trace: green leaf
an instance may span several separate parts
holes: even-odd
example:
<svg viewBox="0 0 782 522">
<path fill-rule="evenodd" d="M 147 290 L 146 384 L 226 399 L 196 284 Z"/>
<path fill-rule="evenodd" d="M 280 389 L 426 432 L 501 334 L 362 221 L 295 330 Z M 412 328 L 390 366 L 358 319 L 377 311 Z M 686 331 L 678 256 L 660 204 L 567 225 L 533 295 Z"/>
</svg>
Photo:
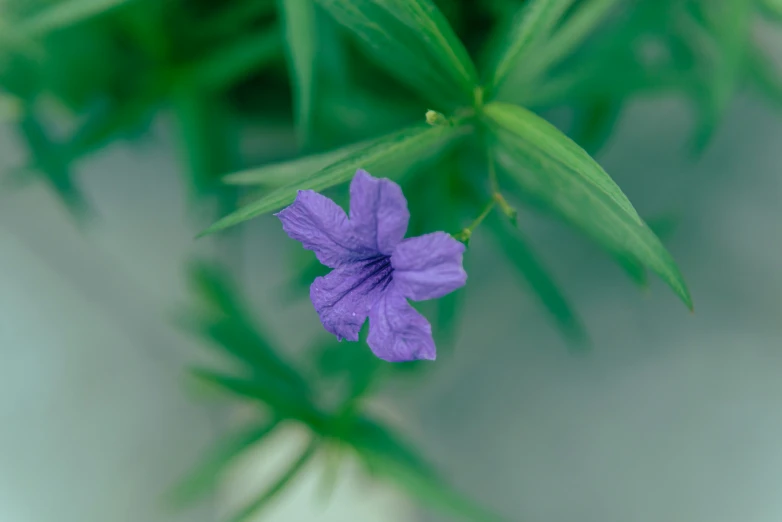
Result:
<svg viewBox="0 0 782 522">
<path fill-rule="evenodd" d="M 477 73 L 467 52 L 444 17 L 431 0 L 319 0 L 320 4 L 339 22 L 356 34 L 366 45 L 367 50 L 380 65 L 437 104 L 435 108 L 449 108 L 472 103 L 477 82 Z"/>
<path fill-rule="evenodd" d="M 38 36 L 45 33 L 77 24 L 104 14 L 134 0 L 64 0 L 66 1 L 55 2 L 50 6 L 26 20 L 22 24 L 21 33 Z"/>
<path fill-rule="evenodd" d="M 277 480 L 263 493 L 254 501 L 247 505 L 239 512 L 230 518 L 230 522 L 244 522 L 258 515 L 260 511 L 276 498 L 279 493 L 296 477 L 315 454 L 319 446 L 317 439 L 312 439 L 301 454 Z"/>
<path fill-rule="evenodd" d="M 484 109 L 493 127 L 511 135 L 524 142 L 521 146 L 529 153 L 546 160 L 552 165 L 566 169 L 596 188 L 617 204 L 632 220 L 639 224 L 643 223 L 630 202 L 621 190 L 601 167 L 580 147 L 555 127 L 530 111 L 519 106 L 495 101 Z"/>
<path fill-rule="evenodd" d="M 193 369 L 192 374 L 200 380 L 229 392 L 240 397 L 261 401 L 270 407 L 276 416 L 282 419 L 294 419 L 303 422 L 316 432 L 322 431 L 324 424 L 324 416 L 314 405 L 295 394 L 281 393 L 278 385 L 266 379 L 250 379 L 235 377 L 218 373 L 207 369 Z"/>
<path fill-rule="evenodd" d="M 346 146 L 332 151 L 303 157 L 231 174 L 224 177 L 223 181 L 228 184 L 235 185 L 259 185 L 267 187 L 278 187 L 304 180 L 327 167 L 352 155 L 370 145 L 373 141 L 365 141 Z"/>
<path fill-rule="evenodd" d="M 173 93 L 172 102 L 179 132 L 180 154 L 192 193 L 197 196 L 212 195 L 220 175 L 231 169 L 235 162 L 234 153 L 231 149 L 237 140 L 231 140 L 230 125 L 226 116 L 227 111 L 221 106 L 222 100 L 207 93 L 194 89 L 183 90 Z"/>
<path fill-rule="evenodd" d="M 38 42 L 35 42 L 31 35 L 22 31 L 21 28 L 0 16 L 0 51 L 12 51 L 18 53 L 26 58 L 34 60 L 40 60 L 43 55 L 43 50 Z"/>
<path fill-rule="evenodd" d="M 647 273 L 643 265 L 628 255 L 614 254 L 614 259 L 626 273 L 639 287 L 644 288 L 648 287 L 648 280 Z M 646 221 L 649 227 L 662 241 L 666 241 L 673 233 L 678 225 L 678 221 L 670 216 L 662 217 Z"/>
<path fill-rule="evenodd" d="M 267 437 L 279 425 L 275 419 L 253 427 L 233 436 L 219 445 L 191 472 L 187 478 L 173 488 L 167 495 L 167 501 L 176 507 L 183 507 L 199 500 L 217 487 L 221 479 L 221 475 L 232 462 L 245 451 Z"/>
<path fill-rule="evenodd" d="M 485 108 L 495 138 L 497 158 L 510 177 L 526 195 L 538 200 L 561 216 L 572 225 L 581 229 L 612 252 L 626 255 L 647 266 L 664 280 L 688 307 L 692 308 L 692 301 L 681 274 L 673 259 L 655 235 L 641 219 L 624 194 L 603 169 L 582 149 L 549 123 L 523 108 L 509 104 L 493 103 Z"/>
<path fill-rule="evenodd" d="M 554 320 L 559 329 L 566 337 L 573 347 L 583 348 L 588 346 L 589 342 L 587 333 L 581 320 L 573 309 L 555 281 L 532 249 L 527 240 L 517 229 L 512 229 L 507 222 L 494 216 L 490 216 L 490 226 L 497 239 L 497 243 L 508 259 L 524 279 Z"/>
<path fill-rule="evenodd" d="M 308 145 L 312 122 L 316 74 L 317 30 L 314 0 L 278 0 L 281 22 L 285 30 L 286 55 L 294 91 L 294 108 L 300 144 L 304 146 Z"/>
<path fill-rule="evenodd" d="M 508 32 L 501 46 L 501 50 L 493 61 L 492 71 L 486 86 L 487 99 L 491 99 L 491 95 L 500 87 L 510 73 L 519 63 L 524 54 L 541 38 L 546 36 L 570 7 L 574 0 L 529 0 L 519 10 L 511 21 Z"/>
<path fill-rule="evenodd" d="M 242 0 L 244 1 L 226 4 L 208 20 L 206 24 L 200 26 L 198 32 L 200 38 L 209 39 L 219 39 L 226 36 L 234 35 L 249 25 L 272 14 L 277 6 L 276 0 Z"/>
<path fill-rule="evenodd" d="M 748 49 L 748 59 L 747 63 L 749 79 L 750 83 L 758 92 L 779 109 L 782 109 L 782 79 L 773 61 L 764 51 L 759 45 L 755 44 Z"/>
<path fill-rule="evenodd" d="M 351 179 L 359 167 L 371 171 L 376 168 L 382 168 L 384 172 L 393 171 L 390 167 L 402 165 L 410 165 L 420 161 L 419 154 L 433 154 L 464 132 L 465 127 L 445 126 L 415 126 L 374 141 L 365 147 L 355 151 L 332 165 L 301 180 L 288 184 L 245 206 L 218 221 L 200 235 L 206 235 L 231 227 L 258 216 L 278 209 L 292 202 L 298 191 L 307 189 L 321 191 Z"/>
<path fill-rule="evenodd" d="M 78 223 L 83 223 L 90 213 L 90 206 L 79 188 L 74 182 L 69 162 L 69 158 L 61 144 L 55 142 L 50 138 L 47 130 L 42 123 L 36 116 L 33 107 L 23 103 L 21 117 L 17 124 L 19 132 L 25 140 L 33 162 L 31 166 L 32 170 L 39 172 L 71 213 Z"/>
<path fill-rule="evenodd" d="M 778 22 L 782 21 L 782 0 L 758 0 L 757 4 L 759 5 L 763 14 L 773 21 Z"/>
<path fill-rule="evenodd" d="M 258 30 L 250 36 L 237 39 L 195 62 L 177 69 L 169 73 L 169 84 L 175 89 L 187 89 L 218 90 L 234 84 L 245 77 L 277 59 L 281 55 L 283 48 L 282 38 L 279 31 L 275 29 Z"/>
<path fill-rule="evenodd" d="M 545 42 L 537 46 L 534 53 L 530 53 L 519 73 L 524 75 L 528 81 L 534 81 L 539 74 L 546 70 L 550 70 L 577 48 L 588 37 L 616 6 L 622 0 L 591 0 L 577 4 L 575 12 L 565 20 L 559 28 Z"/>
<path fill-rule="evenodd" d="M 267 385 L 276 387 L 275 393 L 306 398 L 309 393 L 309 387 L 306 381 L 297 370 L 283 360 L 274 350 L 271 343 L 254 324 L 236 290 L 236 286 L 225 273 L 215 267 L 204 264 L 195 264 L 188 270 L 191 282 L 196 288 L 200 297 L 210 310 L 188 319 L 184 325 L 197 334 L 212 340 L 231 357 L 245 365 L 256 378 L 264 380 Z"/>
<path fill-rule="evenodd" d="M 695 151 L 700 153 L 708 146 L 730 102 L 738 87 L 753 21 L 753 7 L 750 2 L 733 0 L 716 4 L 705 4 L 682 18 L 683 30 L 683 37 L 702 62 L 696 70 L 697 82 L 692 95 L 700 111 L 700 119 L 694 141 Z"/>
</svg>

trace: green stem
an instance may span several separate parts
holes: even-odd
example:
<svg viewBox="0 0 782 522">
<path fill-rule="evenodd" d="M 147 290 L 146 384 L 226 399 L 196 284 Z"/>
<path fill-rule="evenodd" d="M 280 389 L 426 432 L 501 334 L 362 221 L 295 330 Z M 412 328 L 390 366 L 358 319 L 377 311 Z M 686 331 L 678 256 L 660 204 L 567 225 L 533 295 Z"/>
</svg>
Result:
<svg viewBox="0 0 782 522">
<path fill-rule="evenodd" d="M 468 242 L 473 232 L 482 222 L 488 215 L 492 210 L 497 203 L 496 197 L 492 199 L 485 207 L 481 213 L 469 226 L 464 229 L 460 233 L 455 236 L 456 239 L 464 242 Z"/>
</svg>

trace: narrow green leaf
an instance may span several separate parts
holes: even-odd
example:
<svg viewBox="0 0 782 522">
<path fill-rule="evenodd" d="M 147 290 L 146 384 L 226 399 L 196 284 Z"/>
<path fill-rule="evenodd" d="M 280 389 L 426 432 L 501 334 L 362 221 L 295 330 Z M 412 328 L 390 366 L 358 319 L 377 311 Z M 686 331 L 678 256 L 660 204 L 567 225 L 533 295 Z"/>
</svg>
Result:
<svg viewBox="0 0 782 522">
<path fill-rule="evenodd" d="M 372 171 L 375 167 L 382 168 L 384 172 L 389 171 L 391 166 L 408 165 L 416 163 L 420 154 L 431 154 L 440 150 L 453 139 L 463 134 L 467 127 L 441 126 L 417 126 L 408 128 L 371 143 L 366 147 L 356 151 L 336 163 L 301 180 L 288 184 L 245 206 L 218 221 L 200 235 L 206 235 L 231 227 L 258 216 L 278 209 L 293 201 L 298 191 L 306 189 L 320 191 L 347 181 L 353 177 L 357 169 L 362 168 Z"/>
<path fill-rule="evenodd" d="M 230 518 L 230 522 L 245 522 L 260 513 L 263 508 L 267 507 L 270 502 L 274 500 L 285 487 L 296 477 L 315 454 L 319 446 L 317 439 L 312 439 L 301 454 L 279 478 L 263 493 L 254 501 L 247 505 L 239 512 Z"/>
<path fill-rule="evenodd" d="M 167 495 L 167 501 L 175 507 L 183 507 L 201 499 L 215 489 L 221 480 L 221 475 L 236 458 L 249 448 L 257 444 L 271 434 L 278 424 L 277 420 L 275 419 L 253 427 L 233 436 L 219 445 L 189 474 L 187 478 L 175 486 Z"/>
<path fill-rule="evenodd" d="M 431 0 L 318 0 L 335 19 L 356 34 L 366 45 L 367 50 L 380 65 L 437 104 L 439 109 L 472 103 L 477 80 L 477 73 L 467 52 L 444 17 Z"/>
<path fill-rule="evenodd" d="M 332 151 L 303 157 L 288 161 L 268 165 L 228 175 L 222 179 L 225 183 L 233 185 L 259 185 L 267 187 L 278 187 L 307 179 L 315 173 L 354 154 L 370 145 L 371 141 L 365 141 L 346 146 Z"/>
<path fill-rule="evenodd" d="M 575 0 L 528 0 L 519 10 L 511 21 L 508 32 L 501 45 L 501 50 L 493 61 L 492 72 L 486 85 L 487 99 L 491 99 L 491 95 L 500 87 L 509 74 L 519 63 L 522 57 L 537 40 L 547 35 L 572 4 Z"/>
<path fill-rule="evenodd" d="M 615 253 L 614 258 L 632 281 L 642 288 L 648 287 L 648 279 L 646 270 L 642 264 L 630 256 Z M 674 233 L 679 221 L 669 216 L 646 221 L 648 226 L 657 236 L 661 241 L 665 241 Z"/>
<path fill-rule="evenodd" d="M 55 192 L 76 220 L 81 224 L 90 213 L 89 204 L 81 191 L 74 182 L 73 177 L 67 155 L 60 144 L 53 141 L 41 121 L 36 117 L 34 109 L 30 105 L 23 104 L 21 117 L 17 123 L 17 127 L 29 150 L 33 163 L 31 169 L 40 173 L 44 179 Z"/>
<path fill-rule="evenodd" d="M 360 418 L 352 430 L 347 436 L 346 442 L 352 445 L 374 473 L 383 478 L 394 483 L 424 505 L 460 519 L 484 522 L 499 522 L 503 519 L 469 499 L 463 494 L 454 490 L 441 478 L 433 470 L 413 449 L 400 440 L 398 436 L 376 422 L 367 418 Z"/>
<path fill-rule="evenodd" d="M 317 26 L 314 0 L 277 0 L 285 36 L 286 54 L 294 91 L 294 108 L 300 144 L 305 147 L 308 143 L 311 129 L 316 79 Z"/>
<path fill-rule="evenodd" d="M 196 286 L 201 298 L 210 310 L 187 319 L 184 326 L 197 334 L 212 340 L 228 355 L 247 366 L 258 379 L 262 379 L 270 386 L 276 386 L 276 394 L 294 395 L 305 399 L 309 393 L 309 386 L 299 372 L 281 358 L 273 348 L 271 343 L 254 324 L 233 283 L 227 275 L 215 267 L 203 264 L 198 264 L 189 268 L 191 283 Z"/>
<path fill-rule="evenodd" d="M 748 50 L 747 66 L 750 83 L 758 92 L 779 109 L 782 109 L 782 79 L 773 61 L 758 44 L 752 44 Z"/>
<path fill-rule="evenodd" d="M 311 404 L 295 394 L 280 393 L 279 388 L 276 384 L 265 379 L 258 379 L 252 380 L 225 375 L 206 369 L 193 369 L 192 374 L 198 379 L 222 389 L 240 397 L 257 400 L 267 404 L 273 411 L 275 415 L 282 419 L 296 419 L 310 426 L 315 431 L 323 430 L 324 420 L 323 415 Z"/>
<path fill-rule="evenodd" d="M 524 279 L 554 320 L 558 327 L 573 347 L 583 348 L 589 345 L 588 335 L 582 322 L 555 281 L 519 230 L 512 228 L 507 222 L 494 216 L 490 216 L 490 226 L 495 235 L 498 244 L 508 259 Z"/>
<path fill-rule="evenodd" d="M 630 218 L 642 225 L 641 219 L 628 199 L 605 171 L 580 147 L 547 121 L 520 106 L 506 103 L 495 102 L 485 107 L 485 113 L 498 128 L 517 137 L 529 153 L 546 160 L 554 165 L 558 164 L 572 172 L 602 192 L 619 206 Z"/>
<path fill-rule="evenodd" d="M 277 6 L 275 0 L 246 0 L 227 4 L 210 18 L 207 23 L 199 28 L 199 36 L 204 39 L 218 39 L 236 33 L 249 25 L 273 13 Z"/>
<path fill-rule="evenodd" d="M 695 152 L 700 153 L 708 146 L 738 86 L 750 33 L 752 29 L 753 11 L 751 2 L 738 1 L 705 4 L 688 15 L 681 17 L 683 37 L 701 61 L 700 67 L 696 69 L 697 83 L 692 94 L 694 100 L 700 111 L 700 117 L 693 142 Z"/>
<path fill-rule="evenodd" d="M 558 29 L 542 44 L 537 46 L 534 53 L 529 54 L 520 73 L 524 75 L 528 81 L 533 81 L 541 73 L 554 67 L 582 44 L 584 40 L 588 37 L 617 5 L 622 0 L 592 0 L 579 3 L 574 13 L 566 19 Z"/>
<path fill-rule="evenodd" d="M 174 93 L 172 99 L 179 135 L 179 148 L 187 183 L 192 193 L 197 196 L 210 195 L 219 177 L 227 167 L 228 160 L 223 153 L 221 145 L 223 127 L 216 121 L 219 101 L 197 90 L 187 90 Z"/>
<path fill-rule="evenodd" d="M 281 35 L 277 29 L 258 30 L 250 36 L 238 39 L 191 64 L 180 68 L 170 73 L 169 83 L 175 88 L 211 90 L 218 90 L 235 83 L 255 71 L 277 59 L 282 54 L 283 46 Z"/>
<path fill-rule="evenodd" d="M 37 36 L 52 31 L 77 24 L 106 13 L 116 8 L 133 1 L 134 0 L 64 0 L 66 1 L 55 2 L 45 9 L 24 21 L 20 33 Z"/>
<path fill-rule="evenodd" d="M 647 271 L 643 265 L 630 256 L 618 254 L 614 254 L 615 261 L 631 280 L 642 289 L 647 288 L 649 283 Z"/>
<path fill-rule="evenodd" d="M 354 419 L 345 435 L 345 441 L 359 451 L 377 455 L 400 463 L 422 474 L 432 475 L 431 468 L 415 450 L 407 443 L 402 440 L 399 435 L 372 418 L 361 416 Z"/>
<path fill-rule="evenodd" d="M 496 152 L 500 164 L 525 195 L 536 199 L 560 215 L 573 226 L 581 229 L 612 252 L 627 255 L 647 266 L 661 277 L 684 302 L 692 309 L 692 301 L 681 274 L 673 259 L 651 230 L 646 226 L 625 196 L 608 175 L 589 155 L 563 134 L 544 120 L 519 106 L 495 103 L 485 107 L 497 143 Z"/>
<path fill-rule="evenodd" d="M 505 519 L 472 501 L 462 493 L 453 489 L 442 480 L 429 475 L 422 474 L 396 461 L 370 454 L 365 454 L 364 459 L 373 471 L 380 477 L 395 484 L 404 491 L 423 505 L 448 515 L 456 519 L 479 522 L 501 522 Z"/>
<path fill-rule="evenodd" d="M 773 21 L 777 22 L 782 21 L 782 0 L 758 0 L 757 4 L 758 4 L 763 14 Z"/>
</svg>

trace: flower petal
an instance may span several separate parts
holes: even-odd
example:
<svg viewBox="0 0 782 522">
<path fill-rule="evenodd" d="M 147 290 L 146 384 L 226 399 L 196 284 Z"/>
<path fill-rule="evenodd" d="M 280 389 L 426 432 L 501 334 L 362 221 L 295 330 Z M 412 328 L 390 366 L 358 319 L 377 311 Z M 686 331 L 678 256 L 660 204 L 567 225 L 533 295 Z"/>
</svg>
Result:
<svg viewBox="0 0 782 522">
<path fill-rule="evenodd" d="M 370 260 L 340 266 L 325 276 L 316 278 L 310 288 L 310 297 L 325 329 L 336 336 L 340 342 L 343 338 L 351 341 L 357 341 L 359 332 L 371 308 L 381 297 L 391 282 L 391 267 L 388 257 L 377 257 Z"/>
<path fill-rule="evenodd" d="M 344 210 L 328 198 L 310 190 L 299 191 L 294 203 L 276 214 L 282 222 L 283 229 L 291 238 L 301 242 L 304 248 L 314 251 L 319 261 L 326 266 L 333 268 L 356 259 L 367 256 L 368 251 L 357 242 Z"/>
<path fill-rule="evenodd" d="M 439 298 L 465 285 L 467 277 L 462 264 L 464 245 L 443 231 L 407 239 L 398 244 L 393 253 L 391 260 L 394 271 L 394 283 L 401 294 L 416 301 Z"/>
<path fill-rule="evenodd" d="M 391 362 L 399 362 L 423 359 L 434 360 L 436 356 L 436 349 L 432 335 L 430 323 L 412 307 L 402 295 L 392 285 L 375 304 L 370 311 L 370 329 L 367 341 L 372 351 L 378 358 Z"/>
<path fill-rule="evenodd" d="M 403 239 L 407 229 L 410 215 L 407 206 L 407 202 L 399 185 L 387 179 L 378 179 L 373 177 L 364 170 L 358 170 L 350 185 L 350 221 L 358 239 L 366 248 L 370 248 L 381 254 L 390 255 L 397 244 Z"/>
</svg>

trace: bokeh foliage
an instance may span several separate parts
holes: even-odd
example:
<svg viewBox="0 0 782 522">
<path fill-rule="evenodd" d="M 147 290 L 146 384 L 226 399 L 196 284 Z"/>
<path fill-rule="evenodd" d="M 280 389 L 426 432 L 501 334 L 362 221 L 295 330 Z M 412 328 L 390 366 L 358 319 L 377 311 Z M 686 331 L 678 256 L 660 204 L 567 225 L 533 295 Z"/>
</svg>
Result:
<svg viewBox="0 0 782 522">
<path fill-rule="evenodd" d="M 15 129 L 30 153 L 26 163 L 2 174 L 7 190 L 39 179 L 48 183 L 77 218 L 89 217 L 90 204 L 79 189 L 77 162 L 113 142 L 144 137 L 158 118 L 174 122 L 183 175 L 194 204 L 216 199 L 223 214 L 207 232 L 216 232 L 286 206 L 300 189 L 324 190 L 344 202 L 345 184 L 359 166 L 402 183 L 412 212 L 411 234 L 446 229 L 467 243 L 472 235 L 486 232 L 497 251 L 508 259 L 572 346 L 585 346 L 589 337 L 575 310 L 516 220 L 516 206 L 524 205 L 563 220 L 606 250 L 632 280 L 645 285 L 648 270 L 659 275 L 689 308 L 693 306 L 683 278 L 657 234 L 662 228 L 645 221 L 595 159 L 628 105 L 640 97 L 675 96 L 689 102 L 695 122 L 690 149 L 704 151 L 735 93 L 749 86 L 780 106 L 782 84 L 758 41 L 758 24 L 782 22 L 782 3 L 773 0 L 209 0 L 0 0 L 0 119 Z M 315 453 L 334 444 L 352 449 L 375 473 L 396 480 L 420 499 L 473 519 L 494 519 L 444 486 L 416 454 L 385 426 L 362 410 L 362 401 L 384 378 L 409 368 L 387 369 L 361 348 L 329 345 L 308 352 L 317 363 L 309 374 L 291 364 L 254 323 L 224 272 L 202 264 L 190 271 L 201 308 L 186 324 L 238 362 L 236 374 L 197 370 L 199 379 L 264 405 L 269 419 L 227 443 L 176 496 L 181 499 L 208 490 L 227 461 L 286 422 L 298 422 L 309 427 L 313 440 L 287 473 L 236 520 L 252 513 L 273 498 Z M 465 293 L 461 291 L 425 306 L 442 350 L 453 342 Z M 270 127 L 292 130 L 289 150 L 246 151 L 241 146 L 243 134 Z M 322 271 L 312 255 L 296 251 L 300 269 L 290 280 L 289 295 L 305 299 L 307 284 Z M 320 404 L 318 388 L 335 377 L 346 381 L 341 398 L 332 404 Z M 571 116 L 559 129 L 545 119 L 555 108 Z"/>
</svg>

